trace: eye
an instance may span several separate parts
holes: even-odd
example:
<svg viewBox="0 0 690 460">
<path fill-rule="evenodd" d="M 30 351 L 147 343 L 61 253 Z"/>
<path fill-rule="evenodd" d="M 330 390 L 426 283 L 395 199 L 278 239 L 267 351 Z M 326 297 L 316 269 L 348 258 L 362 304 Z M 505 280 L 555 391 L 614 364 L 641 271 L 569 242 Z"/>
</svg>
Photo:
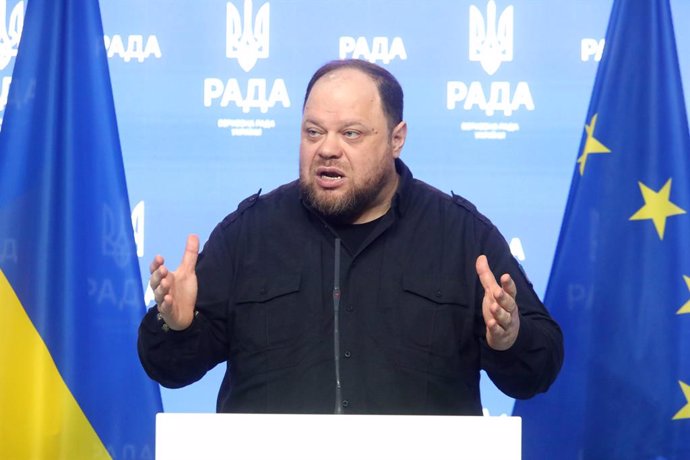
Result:
<svg viewBox="0 0 690 460">
<path fill-rule="evenodd" d="M 361 133 L 357 131 L 353 130 L 347 130 L 343 132 L 343 135 L 348 139 L 352 139 L 350 140 L 357 139 L 361 134 Z"/>
<path fill-rule="evenodd" d="M 321 134 L 320 133 L 317 129 L 313 128 L 305 128 L 305 133 L 308 137 L 313 138 L 317 137 Z"/>
</svg>

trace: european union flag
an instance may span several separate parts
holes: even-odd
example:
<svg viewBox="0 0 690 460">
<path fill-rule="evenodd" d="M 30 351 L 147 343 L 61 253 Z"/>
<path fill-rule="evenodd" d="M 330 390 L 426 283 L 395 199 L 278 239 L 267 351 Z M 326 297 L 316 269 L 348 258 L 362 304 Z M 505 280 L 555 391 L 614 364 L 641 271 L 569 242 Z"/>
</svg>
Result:
<svg viewBox="0 0 690 460">
<path fill-rule="evenodd" d="M 545 301 L 564 330 L 566 357 L 560 376 L 549 392 L 530 401 L 516 402 L 515 414 L 523 417 L 524 459 L 690 459 L 690 143 L 669 0 L 615 0 L 606 36 L 605 50 L 599 64 Z"/>
<path fill-rule="evenodd" d="M 94 0 L 32 0 L 27 3 L 25 21 L 0 138 L 0 370 L 0 459 L 153 458 L 155 415 L 161 408 L 159 388 L 142 371 L 136 353 L 136 327 L 144 312 L 143 291 L 136 254 L 98 1 Z"/>
</svg>

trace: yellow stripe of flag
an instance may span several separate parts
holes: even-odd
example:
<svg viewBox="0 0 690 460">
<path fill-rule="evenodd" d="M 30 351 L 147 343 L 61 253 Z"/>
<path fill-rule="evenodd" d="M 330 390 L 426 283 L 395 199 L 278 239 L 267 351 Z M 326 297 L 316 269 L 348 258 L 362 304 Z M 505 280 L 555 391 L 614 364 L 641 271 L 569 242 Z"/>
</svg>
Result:
<svg viewBox="0 0 690 460">
<path fill-rule="evenodd" d="M 4 273 L 0 269 L 0 308 L 4 330 L 0 332 L 0 368 L 2 372 L 0 383 L 0 459 L 90 459 L 109 458 L 109 454 L 63 380 L 45 344 L 26 313 Z"/>
</svg>

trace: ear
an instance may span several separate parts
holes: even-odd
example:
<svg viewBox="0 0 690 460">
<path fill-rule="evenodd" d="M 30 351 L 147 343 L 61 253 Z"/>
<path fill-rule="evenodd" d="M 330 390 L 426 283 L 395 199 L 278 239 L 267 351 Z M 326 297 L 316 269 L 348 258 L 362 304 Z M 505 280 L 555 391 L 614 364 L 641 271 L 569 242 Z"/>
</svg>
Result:
<svg viewBox="0 0 690 460">
<path fill-rule="evenodd" d="M 400 155 L 406 139 L 407 131 L 407 124 L 403 119 L 393 130 L 391 136 L 391 143 L 392 147 L 393 157 L 397 159 Z"/>
</svg>

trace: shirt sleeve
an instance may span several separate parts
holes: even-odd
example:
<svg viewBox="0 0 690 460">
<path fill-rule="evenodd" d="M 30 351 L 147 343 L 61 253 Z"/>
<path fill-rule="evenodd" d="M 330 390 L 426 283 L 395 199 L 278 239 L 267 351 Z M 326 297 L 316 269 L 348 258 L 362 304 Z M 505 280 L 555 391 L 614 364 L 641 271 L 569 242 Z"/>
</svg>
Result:
<svg viewBox="0 0 690 460">
<path fill-rule="evenodd" d="M 220 362 L 227 360 L 229 351 L 228 322 L 228 302 L 231 283 L 233 278 L 232 257 L 225 240 L 223 229 L 220 224 L 212 233 L 198 259 L 196 269 L 198 288 L 195 316 L 190 326 L 182 331 L 169 330 L 158 316 L 155 306 L 148 311 L 140 324 L 138 339 L 138 353 L 142 364 L 149 377 L 169 388 L 178 388 L 192 383 L 200 379 L 211 369 Z"/>
<path fill-rule="evenodd" d="M 483 246 L 492 269 L 497 278 L 504 273 L 509 273 L 515 282 L 517 290 L 516 300 L 520 317 L 520 327 L 517 339 L 511 348 L 503 351 L 494 350 L 486 343 L 485 330 L 481 333 L 481 355 L 482 367 L 500 390 L 509 396 L 520 399 L 525 399 L 546 391 L 555 379 L 562 365 L 563 359 L 563 339 L 561 330 L 538 297 L 522 269 L 510 252 L 508 245 L 494 226 L 490 231 Z M 483 296 L 483 288 L 477 278 L 476 285 L 481 294 L 476 296 L 479 303 L 478 308 L 481 315 L 481 300 Z M 485 328 L 482 317 L 481 325 Z"/>
</svg>

